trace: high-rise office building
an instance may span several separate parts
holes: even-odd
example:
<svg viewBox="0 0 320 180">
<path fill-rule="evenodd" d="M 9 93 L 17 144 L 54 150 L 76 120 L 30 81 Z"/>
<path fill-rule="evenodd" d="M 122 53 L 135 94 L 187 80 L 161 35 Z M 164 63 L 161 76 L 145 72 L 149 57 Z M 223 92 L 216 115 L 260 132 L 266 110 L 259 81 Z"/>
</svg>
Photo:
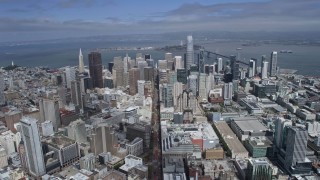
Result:
<svg viewBox="0 0 320 180">
<path fill-rule="evenodd" d="M 39 101 L 40 119 L 41 122 L 47 121 L 51 121 L 53 125 L 54 129 L 56 132 L 61 125 L 61 122 L 59 108 L 59 102 L 58 100 L 44 99 L 40 99 Z"/>
<path fill-rule="evenodd" d="M 274 142 L 276 156 L 281 166 L 283 166 L 286 171 L 290 174 L 311 174 L 311 166 L 312 162 L 307 158 L 307 149 L 308 133 L 305 128 L 296 126 L 292 126 L 292 121 L 279 118 L 275 120 L 275 134 L 274 138 L 275 144 Z"/>
<path fill-rule="evenodd" d="M 79 56 L 79 73 L 84 73 L 84 64 L 82 52 L 80 47 Z"/>
<path fill-rule="evenodd" d="M 145 93 L 144 91 L 145 89 L 145 81 L 143 80 L 139 80 L 137 81 L 138 91 L 138 95 L 143 97 Z"/>
<path fill-rule="evenodd" d="M 5 87 L 5 83 L 3 74 L 0 74 L 0 105 L 4 105 L 5 103 L 5 98 L 4 93 Z"/>
<path fill-rule="evenodd" d="M 36 177 L 39 177 L 45 174 L 46 172 L 45 166 L 42 149 L 40 139 L 40 137 L 37 125 L 37 120 L 29 117 L 23 117 L 20 122 L 21 122 L 22 136 L 25 147 L 27 160 L 27 163 L 30 174 L 31 174 Z"/>
<path fill-rule="evenodd" d="M 217 59 L 218 63 L 218 67 L 217 65 L 218 69 L 218 73 L 220 73 L 222 70 L 223 66 L 223 62 L 222 58 L 219 58 Z"/>
<path fill-rule="evenodd" d="M 138 64 L 138 66 L 140 74 L 139 80 L 145 80 L 144 75 L 144 68 L 148 66 L 147 62 L 145 61 L 139 61 Z"/>
<path fill-rule="evenodd" d="M 117 87 L 123 87 L 125 83 L 124 82 L 124 64 L 122 58 L 122 57 L 118 56 L 120 57 L 114 57 L 113 75 L 114 79 L 113 78 L 114 84 L 114 86 Z"/>
<path fill-rule="evenodd" d="M 188 87 L 192 92 L 195 96 L 197 94 L 198 80 L 198 76 L 194 75 L 190 75 L 188 78 Z"/>
<path fill-rule="evenodd" d="M 123 59 L 123 64 L 124 72 L 128 72 L 129 66 L 129 62 L 131 59 L 132 58 L 128 56 L 128 54 L 126 54 L 126 55 Z"/>
<path fill-rule="evenodd" d="M 231 100 L 233 95 L 233 83 L 231 82 L 227 83 L 225 83 L 224 86 L 224 99 L 227 100 Z"/>
<path fill-rule="evenodd" d="M 183 84 L 187 84 L 187 73 L 186 69 L 177 69 L 177 81 L 183 83 Z"/>
<path fill-rule="evenodd" d="M 144 77 L 145 81 L 149 81 L 153 82 L 154 80 L 154 68 L 152 67 L 145 67 L 144 70 Z"/>
<path fill-rule="evenodd" d="M 208 95 L 207 92 L 207 82 L 206 84 L 207 75 L 204 73 L 200 73 L 199 78 L 199 89 L 198 87 L 199 91 L 199 97 L 203 98 L 200 100 L 205 99 L 206 99 Z"/>
<path fill-rule="evenodd" d="M 140 73 L 138 68 L 133 68 L 129 70 L 129 93 L 130 95 L 134 95 L 138 93 L 137 81 L 139 80 Z"/>
<path fill-rule="evenodd" d="M 190 34 L 188 37 L 187 35 L 187 47 L 186 62 L 186 69 L 188 70 L 190 69 L 190 65 L 194 63 L 194 53 L 193 38 Z"/>
<path fill-rule="evenodd" d="M 177 71 L 177 69 L 182 69 L 183 68 L 183 64 L 182 57 L 180 56 L 175 56 L 174 59 L 174 63 L 175 71 Z"/>
<path fill-rule="evenodd" d="M 71 84 L 71 99 L 73 104 L 83 110 L 83 103 L 81 89 L 80 82 L 78 81 L 72 81 Z"/>
<path fill-rule="evenodd" d="M 113 62 L 109 62 L 108 65 L 108 71 L 112 73 L 114 64 Z"/>
<path fill-rule="evenodd" d="M 86 131 L 85 122 L 83 120 L 79 119 L 78 120 L 71 122 L 68 127 L 68 136 L 69 138 L 74 140 L 79 143 L 82 143 L 87 142 L 87 138 Z"/>
<path fill-rule="evenodd" d="M 256 73 L 256 60 L 254 59 L 250 59 L 249 66 L 249 72 L 248 77 L 254 77 Z"/>
<path fill-rule="evenodd" d="M 101 53 L 97 52 L 91 52 L 88 56 L 89 62 L 89 66 L 90 76 L 92 80 L 93 84 L 93 88 L 103 88 L 103 75 L 102 73 L 103 69 L 102 64 Z"/>
<path fill-rule="evenodd" d="M 173 91 L 173 103 L 175 107 L 178 105 L 178 97 L 182 94 L 183 90 L 183 84 L 180 82 L 176 82 L 175 84 L 174 82 Z"/>
<path fill-rule="evenodd" d="M 272 180 L 273 169 L 272 168 L 271 164 L 267 159 L 261 158 L 259 159 L 249 159 L 247 171 L 247 176 L 248 180 Z"/>
<path fill-rule="evenodd" d="M 170 61 L 174 60 L 173 59 L 172 53 L 168 53 L 170 52 L 166 53 L 165 54 L 165 60 Z"/>
<path fill-rule="evenodd" d="M 162 85 L 162 89 L 161 87 L 162 92 L 161 93 L 162 97 L 162 101 L 164 105 L 164 107 L 173 107 L 173 86 L 174 85 L 165 83 L 163 84 Z"/>
<path fill-rule="evenodd" d="M 268 77 L 268 62 L 267 61 L 263 61 L 261 69 L 262 69 L 261 78 L 263 79 L 267 79 Z"/>
<path fill-rule="evenodd" d="M 67 88 L 69 88 L 70 90 L 71 86 L 71 82 L 75 80 L 76 78 L 76 71 L 75 69 L 70 67 L 66 67 L 65 72 L 66 72 L 66 76 Z"/>
<path fill-rule="evenodd" d="M 273 77 L 277 75 L 277 53 L 278 52 L 274 51 L 271 53 L 270 68 L 269 66 L 270 70 L 269 69 L 270 76 L 271 76 Z"/>
<path fill-rule="evenodd" d="M 262 71 L 263 67 L 263 62 L 266 61 L 266 55 L 262 55 L 261 58 L 261 72 L 260 73 L 262 74 L 263 69 Z"/>
<path fill-rule="evenodd" d="M 145 54 L 145 60 L 150 60 L 151 59 L 151 55 L 149 54 Z"/>
<path fill-rule="evenodd" d="M 154 60 L 152 59 L 147 59 L 146 61 L 149 67 L 153 67 L 154 69 Z"/>
<path fill-rule="evenodd" d="M 166 70 L 168 66 L 167 65 L 167 60 L 158 60 L 158 69 L 162 69 Z"/>
</svg>

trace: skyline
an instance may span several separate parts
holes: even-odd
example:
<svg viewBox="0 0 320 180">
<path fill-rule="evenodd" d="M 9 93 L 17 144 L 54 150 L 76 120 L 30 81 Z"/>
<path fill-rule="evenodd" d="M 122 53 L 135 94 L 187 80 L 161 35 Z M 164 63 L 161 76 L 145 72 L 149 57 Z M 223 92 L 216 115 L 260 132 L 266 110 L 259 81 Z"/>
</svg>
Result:
<svg viewBox="0 0 320 180">
<path fill-rule="evenodd" d="M 213 2 L 208 0 L 192 1 L 193 0 L 167 2 L 169 1 L 148 1 L 144 0 L 140 1 L 130 1 L 122 0 L 118 1 L 110 0 L 106 1 L 90 0 L 81 1 L 77 0 L 45 1 L 35 0 L 24 2 L 17 0 L 0 0 L 0 37 L 1 41 L 38 40 L 72 37 L 81 37 L 101 35 L 146 34 L 187 31 L 191 32 L 196 31 L 226 31 L 235 32 L 258 31 L 294 32 L 309 31 L 316 31 L 320 30 L 320 20 L 315 18 L 320 16 L 320 2 L 316 0 L 310 0 L 306 1 L 298 0 L 229 0 L 225 1 L 219 0 Z"/>
</svg>

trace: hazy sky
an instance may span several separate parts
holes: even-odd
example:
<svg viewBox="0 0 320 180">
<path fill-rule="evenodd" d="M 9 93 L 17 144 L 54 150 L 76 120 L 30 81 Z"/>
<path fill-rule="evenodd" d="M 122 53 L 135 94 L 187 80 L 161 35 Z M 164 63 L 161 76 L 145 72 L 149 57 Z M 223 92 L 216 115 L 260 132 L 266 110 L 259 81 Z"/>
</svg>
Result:
<svg viewBox="0 0 320 180">
<path fill-rule="evenodd" d="M 197 31 L 201 30 L 206 31 L 320 31 L 320 0 L 199 0 L 197 1 L 191 0 L 102 0 L 0 0 L 0 41 L 46 39 L 98 35 L 121 34 L 130 34 L 153 33 L 187 31 Z"/>
</svg>

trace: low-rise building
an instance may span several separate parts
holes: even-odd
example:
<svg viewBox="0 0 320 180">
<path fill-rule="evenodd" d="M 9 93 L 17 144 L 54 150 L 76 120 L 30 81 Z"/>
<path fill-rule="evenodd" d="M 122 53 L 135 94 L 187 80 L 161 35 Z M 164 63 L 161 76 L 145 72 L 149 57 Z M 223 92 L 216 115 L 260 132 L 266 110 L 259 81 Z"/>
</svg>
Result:
<svg viewBox="0 0 320 180">
<path fill-rule="evenodd" d="M 233 132 L 226 122 L 222 121 L 217 121 L 219 122 L 215 122 L 213 126 L 215 127 L 215 129 L 221 138 L 222 141 L 225 147 L 224 147 L 227 152 L 227 155 L 231 156 L 233 158 L 248 158 L 248 152 L 242 144 L 237 137 Z"/>
<path fill-rule="evenodd" d="M 224 159 L 224 152 L 223 148 L 213 148 L 211 149 L 207 149 L 205 152 L 205 159 L 210 160 L 217 159 L 215 160 L 220 159 Z"/>
<path fill-rule="evenodd" d="M 231 121 L 231 128 L 235 133 L 240 140 L 243 141 L 249 138 L 250 137 L 254 137 L 265 136 L 268 129 L 267 128 L 267 127 L 262 124 L 257 118 L 245 117 L 241 117 L 239 118 L 233 118 Z"/>
</svg>

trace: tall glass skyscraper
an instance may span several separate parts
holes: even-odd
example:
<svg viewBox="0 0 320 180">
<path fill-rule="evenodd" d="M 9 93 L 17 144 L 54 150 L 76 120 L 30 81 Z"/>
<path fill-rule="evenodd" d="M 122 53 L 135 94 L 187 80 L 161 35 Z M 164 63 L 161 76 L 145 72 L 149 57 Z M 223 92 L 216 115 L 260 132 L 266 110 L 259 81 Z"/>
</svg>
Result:
<svg viewBox="0 0 320 180">
<path fill-rule="evenodd" d="M 40 137 L 37 125 L 37 120 L 32 118 L 27 117 L 23 117 L 20 122 L 21 122 L 22 136 L 25 146 L 27 159 L 27 163 L 28 165 L 29 171 L 33 176 L 38 177 L 42 176 L 46 173 L 43 155 L 40 139 Z"/>
<path fill-rule="evenodd" d="M 194 63 L 194 51 L 193 42 L 193 38 L 190 34 L 188 37 L 187 35 L 187 47 L 186 62 L 186 69 L 188 70 L 190 69 L 190 65 Z"/>
<path fill-rule="evenodd" d="M 103 69 L 102 64 L 101 53 L 97 52 L 91 52 L 88 56 L 89 61 L 89 65 L 90 77 L 92 78 L 93 84 L 93 88 L 99 87 L 97 88 L 103 88 L 103 80 L 102 73 Z"/>
<path fill-rule="evenodd" d="M 277 52 L 275 51 L 274 50 L 271 54 L 270 69 L 270 76 L 274 77 L 275 76 L 277 75 Z"/>
</svg>

